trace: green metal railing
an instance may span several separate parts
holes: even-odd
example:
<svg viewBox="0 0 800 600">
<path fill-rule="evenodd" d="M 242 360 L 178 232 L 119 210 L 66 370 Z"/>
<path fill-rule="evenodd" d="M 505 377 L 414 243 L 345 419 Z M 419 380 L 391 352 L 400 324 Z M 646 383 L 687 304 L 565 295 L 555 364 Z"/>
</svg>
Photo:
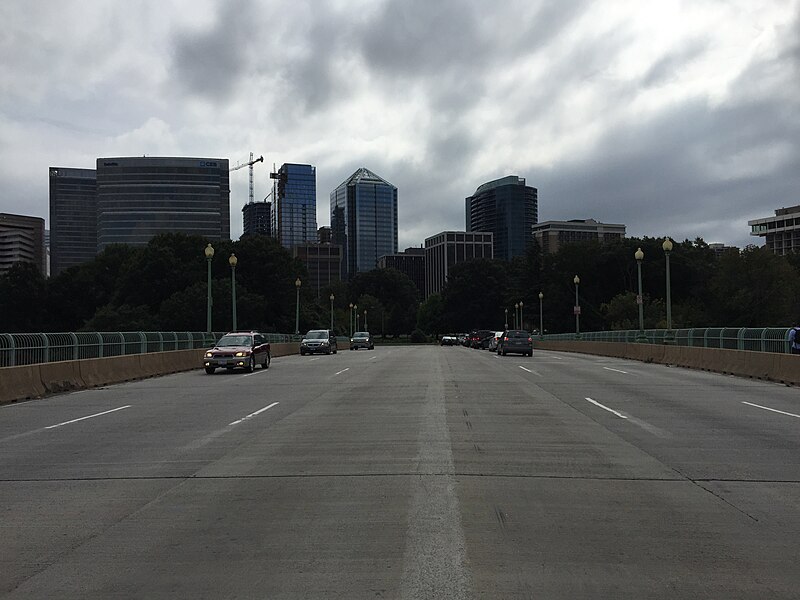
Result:
<svg viewBox="0 0 800 600">
<path fill-rule="evenodd" d="M 87 359 L 165 351 L 192 349 L 200 349 L 213 346 L 226 332 L 70 332 L 66 333 L 34 333 L 0 334 L 0 367 L 14 366 L 71 360 Z M 278 343 L 296 341 L 298 337 L 281 334 L 264 334 L 269 343 Z"/>
<path fill-rule="evenodd" d="M 660 329 L 645 330 L 644 334 L 649 344 L 662 344 L 669 343 L 682 346 L 782 353 L 790 353 L 789 333 L 791 328 L 737 328 L 715 327 L 712 328 L 676 329 L 671 331 Z M 639 330 L 624 330 L 618 331 L 581 332 L 579 340 L 584 341 L 593 341 L 635 343 L 639 334 Z M 544 335 L 541 339 L 552 341 L 576 340 L 575 333 Z"/>
</svg>

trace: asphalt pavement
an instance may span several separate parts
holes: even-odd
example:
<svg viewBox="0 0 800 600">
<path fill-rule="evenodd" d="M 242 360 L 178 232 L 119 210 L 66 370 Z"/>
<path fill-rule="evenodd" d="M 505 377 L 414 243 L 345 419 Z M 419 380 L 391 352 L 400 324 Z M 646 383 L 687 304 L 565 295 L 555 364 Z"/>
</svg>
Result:
<svg viewBox="0 0 800 600">
<path fill-rule="evenodd" d="M 253 374 L 197 371 L 61 395 L 0 407 L 0 598 L 209 598 L 400 598 L 637 598 L 800 598 L 800 390 L 778 384 L 597 356 L 537 351 L 533 357 L 506 356 L 459 347 L 377 347 L 374 351 L 340 352 L 333 356 L 283 357 Z"/>
</svg>

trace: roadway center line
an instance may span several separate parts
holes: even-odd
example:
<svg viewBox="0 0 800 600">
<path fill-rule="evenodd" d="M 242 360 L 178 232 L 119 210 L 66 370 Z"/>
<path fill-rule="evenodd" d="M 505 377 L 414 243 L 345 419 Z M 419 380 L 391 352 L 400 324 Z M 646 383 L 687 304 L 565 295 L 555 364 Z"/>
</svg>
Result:
<svg viewBox="0 0 800 600">
<path fill-rule="evenodd" d="M 751 406 L 759 408 L 765 410 L 785 415 L 797 418 L 800 418 L 800 415 L 782 411 L 775 409 L 755 404 L 748 402 L 743 401 L 742 403 Z"/>
<path fill-rule="evenodd" d="M 253 371 L 252 373 L 247 373 L 249 374 L 242 375 L 242 377 L 246 377 L 256 375 L 265 371 L 266 370 L 262 368 L 257 371 Z"/>
<path fill-rule="evenodd" d="M 369 359 L 370 360 L 376 360 L 377 358 L 377 356 L 374 356 Z"/>
<path fill-rule="evenodd" d="M 338 375 L 343 373 L 349 370 L 349 368 L 346 368 L 334 374 L 337 375 L 338 377 Z"/>
<path fill-rule="evenodd" d="M 588 397 L 584 398 L 591 403 L 617 416 L 622 419 L 628 419 L 628 417 L 610 408 L 605 406 L 598 402 Z"/>
<path fill-rule="evenodd" d="M 310 362 L 314 362 L 312 361 L 320 360 L 320 357 L 315 357 L 317 358 L 313 358 L 308 361 Z"/>
<path fill-rule="evenodd" d="M 616 369 L 606 367 L 602 367 L 603 369 L 616 372 L 619 373 L 625 374 L 629 374 L 628 372 Z"/>
<path fill-rule="evenodd" d="M 68 421 L 53 425 L 45 427 L 44 429 L 52 429 L 84 420 L 115 412 L 121 410 L 126 409 L 131 407 L 131 405 L 128 405 L 98 413 L 86 416 Z"/>
<path fill-rule="evenodd" d="M 533 370 L 531 370 L 525 367 L 520 365 L 519 368 L 529 373 L 535 374 L 536 375 L 541 377 L 543 376 L 539 373 Z"/>
<path fill-rule="evenodd" d="M 254 412 L 240 419 L 229 424 L 229 426 L 233 426 L 238 424 L 258 415 L 259 414 L 279 404 L 279 402 L 275 402 Z"/>
</svg>

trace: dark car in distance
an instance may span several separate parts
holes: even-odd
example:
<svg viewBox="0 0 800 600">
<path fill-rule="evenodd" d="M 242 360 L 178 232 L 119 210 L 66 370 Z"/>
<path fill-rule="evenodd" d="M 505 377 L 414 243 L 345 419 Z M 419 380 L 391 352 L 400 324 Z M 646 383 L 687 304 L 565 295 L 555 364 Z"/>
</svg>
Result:
<svg viewBox="0 0 800 600">
<path fill-rule="evenodd" d="M 497 354 L 505 356 L 509 353 L 518 353 L 527 356 L 533 356 L 533 343 L 531 334 L 524 330 L 508 330 L 503 332 L 502 336 L 499 338 L 497 346 Z"/>
<path fill-rule="evenodd" d="M 271 357 L 270 345 L 261 333 L 253 331 L 237 331 L 228 333 L 221 337 L 215 346 L 204 353 L 203 364 L 207 374 L 213 374 L 217 368 L 224 368 L 230 371 L 237 368 L 242 368 L 251 373 L 258 363 L 264 369 L 269 368 Z"/>
<path fill-rule="evenodd" d="M 300 354 L 303 356 L 307 354 L 321 353 L 328 354 L 336 354 L 338 350 L 337 340 L 333 332 L 327 329 L 311 330 L 306 333 L 300 344 Z"/>
<path fill-rule="evenodd" d="M 351 338 L 350 343 L 350 350 L 356 350 L 360 348 L 365 348 L 370 350 L 374 350 L 374 345 L 372 337 L 369 332 L 355 332 Z"/>
</svg>

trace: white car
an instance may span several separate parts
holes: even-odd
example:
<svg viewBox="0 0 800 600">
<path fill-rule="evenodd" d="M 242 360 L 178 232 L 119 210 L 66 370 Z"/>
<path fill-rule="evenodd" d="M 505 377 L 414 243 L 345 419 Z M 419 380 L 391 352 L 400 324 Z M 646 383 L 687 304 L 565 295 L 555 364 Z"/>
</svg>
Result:
<svg viewBox="0 0 800 600">
<path fill-rule="evenodd" d="M 491 351 L 496 351 L 499 340 L 502 336 L 504 332 L 502 331 L 496 331 L 490 340 L 488 348 Z"/>
</svg>

